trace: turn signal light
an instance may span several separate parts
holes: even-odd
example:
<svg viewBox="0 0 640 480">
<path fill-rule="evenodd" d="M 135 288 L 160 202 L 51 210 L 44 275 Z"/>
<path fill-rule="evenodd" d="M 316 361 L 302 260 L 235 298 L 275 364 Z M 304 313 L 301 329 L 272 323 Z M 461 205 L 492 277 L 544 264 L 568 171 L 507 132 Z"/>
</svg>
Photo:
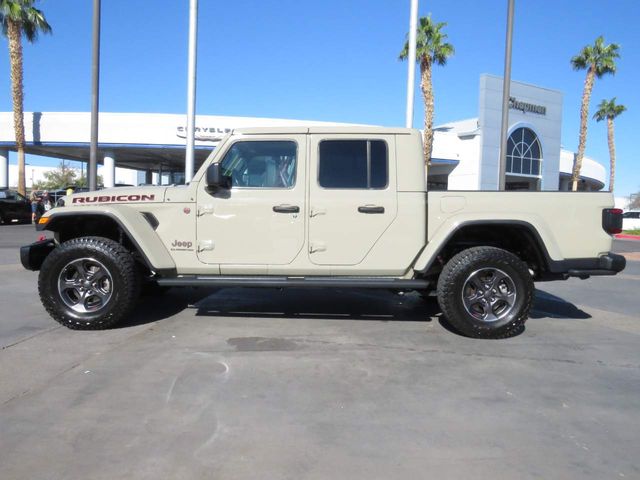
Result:
<svg viewBox="0 0 640 480">
<path fill-rule="evenodd" d="M 42 217 L 38 220 L 38 224 L 40 225 L 43 225 L 49 222 L 50 217 Z"/>
</svg>

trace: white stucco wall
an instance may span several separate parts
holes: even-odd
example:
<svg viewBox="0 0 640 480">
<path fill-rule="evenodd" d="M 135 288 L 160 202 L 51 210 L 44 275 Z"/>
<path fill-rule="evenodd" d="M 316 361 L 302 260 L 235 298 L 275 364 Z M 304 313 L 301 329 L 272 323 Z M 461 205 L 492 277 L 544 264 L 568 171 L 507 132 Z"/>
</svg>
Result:
<svg viewBox="0 0 640 480">
<path fill-rule="evenodd" d="M 607 175 L 607 169 L 602 165 L 586 155 L 583 159 L 582 168 L 580 173 L 580 177 L 586 180 L 590 184 L 605 183 L 605 179 Z M 570 151 L 561 149 L 559 170 L 566 175 L 570 175 L 572 173 L 575 154 Z M 569 179 L 565 179 L 566 183 L 570 183 Z M 570 184 L 567 188 L 570 189 Z"/>
<path fill-rule="evenodd" d="M 448 186 L 449 190 L 478 190 L 480 186 L 479 182 L 480 178 L 478 174 L 480 167 L 480 136 L 476 135 L 459 139 L 459 144 L 461 163 L 450 173 Z"/>
</svg>

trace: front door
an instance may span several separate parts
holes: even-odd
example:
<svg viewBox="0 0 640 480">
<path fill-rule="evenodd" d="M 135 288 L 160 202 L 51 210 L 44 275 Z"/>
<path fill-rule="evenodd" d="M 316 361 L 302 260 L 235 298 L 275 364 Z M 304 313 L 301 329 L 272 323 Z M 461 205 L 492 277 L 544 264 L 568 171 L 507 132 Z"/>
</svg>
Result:
<svg viewBox="0 0 640 480">
<path fill-rule="evenodd" d="M 204 181 L 198 188 L 197 244 L 199 260 L 207 264 L 234 265 L 285 265 L 292 262 L 304 246 L 305 181 L 306 135 L 287 135 L 281 139 L 254 137 L 239 139 L 228 146 L 221 162 L 222 173 L 231 177 L 231 189 L 208 192 Z"/>
<path fill-rule="evenodd" d="M 318 133 L 310 137 L 311 158 L 309 180 L 310 201 L 309 206 L 309 254 L 311 262 L 317 265 L 349 266 L 361 263 L 395 218 L 397 210 L 395 154 L 394 136 L 390 135 L 368 136 L 360 138 L 356 135 L 340 136 L 332 135 L 330 139 L 325 139 Z"/>
</svg>

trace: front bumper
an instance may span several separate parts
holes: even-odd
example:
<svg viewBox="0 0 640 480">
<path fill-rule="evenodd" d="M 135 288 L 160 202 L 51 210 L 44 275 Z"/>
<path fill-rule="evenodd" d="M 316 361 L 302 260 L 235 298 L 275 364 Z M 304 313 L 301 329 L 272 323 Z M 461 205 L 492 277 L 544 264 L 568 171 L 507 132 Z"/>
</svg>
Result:
<svg viewBox="0 0 640 480">
<path fill-rule="evenodd" d="M 39 270 L 45 258 L 56 246 L 55 241 L 51 239 L 45 239 L 20 248 L 20 257 L 23 267 L 28 270 L 32 270 L 36 271 Z"/>
</svg>

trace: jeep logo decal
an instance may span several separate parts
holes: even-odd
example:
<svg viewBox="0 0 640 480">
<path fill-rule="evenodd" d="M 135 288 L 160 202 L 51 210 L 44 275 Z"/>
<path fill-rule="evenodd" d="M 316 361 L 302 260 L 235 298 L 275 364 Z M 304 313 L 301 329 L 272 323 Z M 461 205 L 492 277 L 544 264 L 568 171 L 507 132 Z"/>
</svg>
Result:
<svg viewBox="0 0 640 480">
<path fill-rule="evenodd" d="M 171 244 L 171 250 L 174 251 L 189 251 L 193 250 L 192 245 L 193 247 L 193 242 L 189 241 L 185 241 L 175 240 Z"/>
<path fill-rule="evenodd" d="M 124 202 L 154 201 L 155 197 L 155 194 L 147 195 L 140 195 L 134 194 L 132 195 L 106 195 L 96 196 L 74 197 L 72 203 L 76 204 L 77 203 L 83 204 L 94 203 Z"/>
</svg>

